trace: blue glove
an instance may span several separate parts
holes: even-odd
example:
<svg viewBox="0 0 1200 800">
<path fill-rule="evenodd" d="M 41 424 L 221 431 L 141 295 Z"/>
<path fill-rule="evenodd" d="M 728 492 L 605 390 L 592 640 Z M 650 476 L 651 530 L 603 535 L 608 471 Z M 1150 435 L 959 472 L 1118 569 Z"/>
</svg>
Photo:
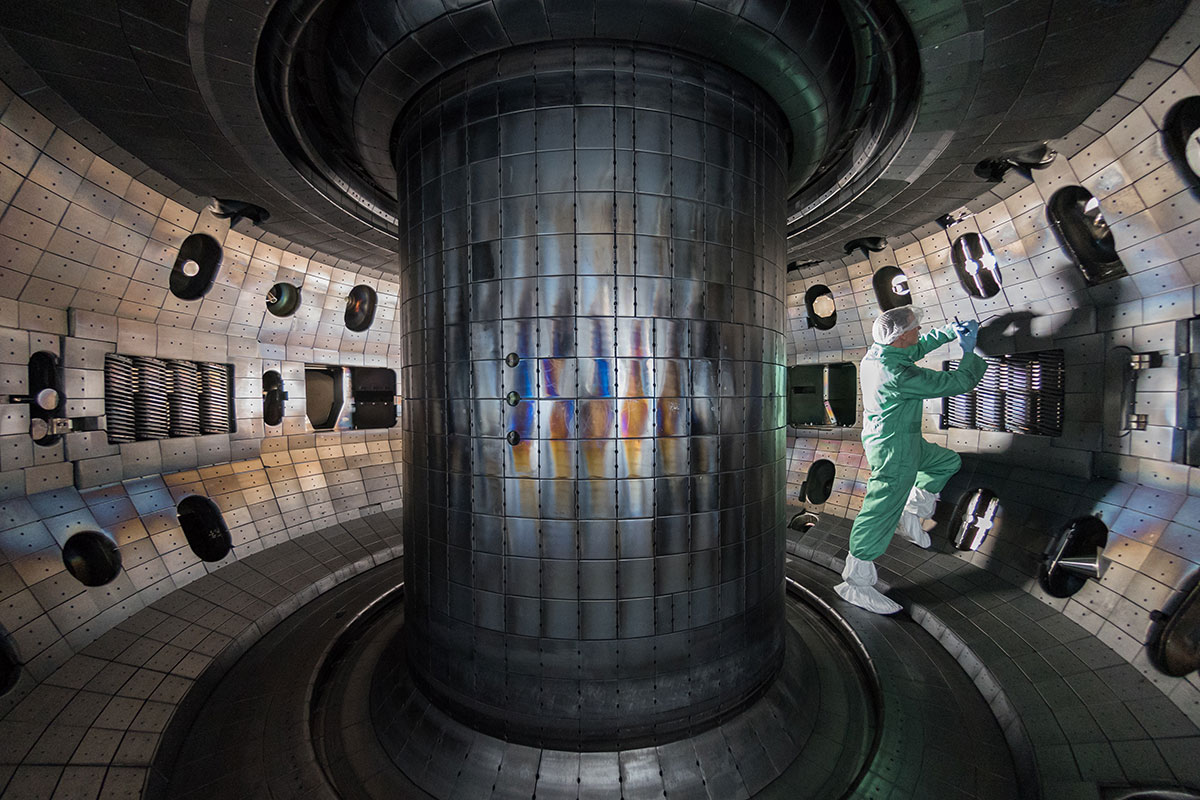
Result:
<svg viewBox="0 0 1200 800">
<path fill-rule="evenodd" d="M 979 324 L 977 320 L 970 320 L 955 325 L 955 330 L 964 355 L 974 351 L 978 334 Z"/>
</svg>

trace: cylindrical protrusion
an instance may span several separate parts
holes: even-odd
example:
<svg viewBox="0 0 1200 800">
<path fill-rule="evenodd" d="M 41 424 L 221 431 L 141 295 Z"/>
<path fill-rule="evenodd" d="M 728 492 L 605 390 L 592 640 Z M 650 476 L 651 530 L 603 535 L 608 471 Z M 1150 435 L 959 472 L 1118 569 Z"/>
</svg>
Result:
<svg viewBox="0 0 1200 800">
<path fill-rule="evenodd" d="M 723 68 L 657 49 L 579 43 L 523 49 L 481 59 L 442 78 L 407 108 L 395 151 L 400 191 L 405 481 L 406 643 L 411 672 L 426 693 L 461 719 L 508 738 L 566 747 L 592 747 L 668 738 L 710 724 L 756 698 L 777 672 L 783 649 L 785 164 L 786 121 L 762 90 Z"/>
<path fill-rule="evenodd" d="M 1101 552 L 1089 557 L 1066 558 L 1060 559 L 1056 562 L 1058 568 L 1090 578 L 1099 578 L 1103 570 L 1103 560 Z"/>
</svg>

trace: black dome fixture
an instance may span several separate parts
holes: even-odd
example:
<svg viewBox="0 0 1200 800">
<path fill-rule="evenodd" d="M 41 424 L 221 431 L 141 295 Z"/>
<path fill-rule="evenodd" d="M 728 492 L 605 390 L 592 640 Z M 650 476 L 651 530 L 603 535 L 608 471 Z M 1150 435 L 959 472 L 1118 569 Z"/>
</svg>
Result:
<svg viewBox="0 0 1200 800">
<path fill-rule="evenodd" d="M 1038 577 L 1039 585 L 1051 596 L 1061 598 L 1070 597 L 1083 588 L 1088 578 L 1100 578 L 1104 562 L 1102 551 L 1107 542 L 1109 529 L 1098 517 L 1084 516 L 1071 521 L 1051 542 L 1044 553 Z"/>
<path fill-rule="evenodd" d="M 1193 95 L 1182 100 L 1173 105 L 1165 117 L 1162 130 L 1165 149 L 1172 161 L 1191 186 L 1193 194 L 1200 195 L 1200 96 Z"/>
<path fill-rule="evenodd" d="M 216 239 L 205 233 L 194 233 L 185 238 L 180 248 L 169 278 L 169 286 L 173 295 L 184 300 L 195 300 L 204 296 L 211 288 L 221 264 L 223 256 L 223 249 Z"/>
<path fill-rule="evenodd" d="M 1174 677 L 1183 677 L 1200 668 L 1200 576 L 1193 575 L 1189 587 L 1173 605 L 1173 610 L 1161 609 L 1152 611 L 1150 615 L 1155 624 L 1147 646 L 1153 663 L 1161 672 Z"/>
<path fill-rule="evenodd" d="M 16 650 L 7 631 L 0 625 L 0 697 L 2 697 L 14 688 L 18 683 L 23 665 L 20 660 Z"/>
<path fill-rule="evenodd" d="M 188 495 L 177 504 L 177 513 L 180 525 L 190 548 L 202 561 L 209 562 L 220 561 L 228 555 L 232 548 L 232 538 L 220 510 L 211 499 L 198 495 Z"/>
<path fill-rule="evenodd" d="M 284 411 L 284 405 L 287 395 L 283 390 L 283 382 L 280 372 L 273 370 L 268 370 L 262 375 L 263 413 L 263 421 L 266 426 L 276 426 L 281 424 Z"/>
<path fill-rule="evenodd" d="M 998 522 L 997 517 L 1000 508 L 998 495 L 986 488 L 975 488 L 963 496 L 956 505 L 951 517 L 950 530 L 951 541 L 957 550 L 964 551 L 976 551 L 987 538 Z"/>
<path fill-rule="evenodd" d="M 295 313 L 301 301 L 301 287 L 289 283 L 281 282 L 273 285 L 266 295 L 266 304 L 268 312 L 277 317 L 287 317 Z"/>
<path fill-rule="evenodd" d="M 829 287 L 822 284 L 817 284 L 808 288 L 805 293 L 804 300 L 807 311 L 808 326 L 823 330 L 830 330 L 836 325 L 837 316 L 835 299 Z"/>
<path fill-rule="evenodd" d="M 1047 204 L 1047 215 L 1064 248 L 1072 257 L 1087 283 L 1094 286 L 1116 280 L 1129 274 L 1118 254 L 1115 239 L 1104 217 L 1098 200 L 1084 187 L 1075 185 L 1062 188 L 1053 194 Z"/>
<path fill-rule="evenodd" d="M 367 330 L 373 323 L 377 301 L 377 294 L 373 288 L 364 284 L 360 284 L 352 289 L 347 296 L 346 307 L 344 315 L 345 324 L 348 329 L 355 332 L 361 332 Z"/>
<path fill-rule="evenodd" d="M 801 488 L 801 498 L 806 501 L 815 505 L 824 504 L 832 494 L 836 475 L 836 468 L 833 462 L 828 459 L 818 459 L 811 464 Z"/>
<path fill-rule="evenodd" d="M 953 243 L 951 257 L 961 284 L 971 297 L 985 299 L 995 295 L 1001 290 L 1002 280 L 998 262 L 987 239 L 978 233 L 972 232 L 959 236 Z"/>
<path fill-rule="evenodd" d="M 270 214 L 265 208 L 246 201 L 224 199 L 213 197 L 208 209 L 215 217 L 230 220 L 230 227 L 234 228 L 241 219 L 247 219 L 255 225 L 261 227 L 262 223 L 270 219 Z"/>
<path fill-rule="evenodd" d="M 979 177 L 990 182 L 1001 182 L 1010 169 L 1014 169 L 1027 179 L 1031 179 L 1031 171 L 1035 169 L 1043 169 L 1051 165 L 1057 156 L 1057 151 L 1049 147 L 1048 143 L 1008 151 L 997 156 L 981 160 L 974 168 L 974 173 Z"/>
<path fill-rule="evenodd" d="M 907 275 L 896 266 L 884 266 L 875 272 L 872 281 L 874 292 L 881 311 L 885 311 L 905 305 L 911 305 L 913 301 Z"/>
<path fill-rule="evenodd" d="M 62 549 L 62 557 L 64 565 L 69 573 L 83 585 L 91 587 L 104 585 L 114 580 L 121 571 L 122 561 L 121 554 L 113 540 L 99 531 L 86 530 L 74 534 L 68 538 Z"/>
<path fill-rule="evenodd" d="M 874 236 L 856 238 L 846 243 L 843 248 L 846 255 L 851 255 L 856 251 L 860 251 L 864 257 L 869 257 L 870 252 L 880 252 L 888 247 L 888 241 L 886 237 Z"/>
</svg>

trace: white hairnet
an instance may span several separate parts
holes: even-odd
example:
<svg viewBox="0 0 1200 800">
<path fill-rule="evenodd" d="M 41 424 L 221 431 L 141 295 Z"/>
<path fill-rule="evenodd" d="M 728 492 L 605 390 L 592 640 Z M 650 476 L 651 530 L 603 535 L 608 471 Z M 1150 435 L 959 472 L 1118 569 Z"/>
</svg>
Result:
<svg viewBox="0 0 1200 800">
<path fill-rule="evenodd" d="M 874 341 L 880 344 L 890 344 L 905 333 L 918 327 L 920 320 L 919 309 L 909 306 L 901 306 L 884 312 L 874 320 L 872 331 Z"/>
</svg>

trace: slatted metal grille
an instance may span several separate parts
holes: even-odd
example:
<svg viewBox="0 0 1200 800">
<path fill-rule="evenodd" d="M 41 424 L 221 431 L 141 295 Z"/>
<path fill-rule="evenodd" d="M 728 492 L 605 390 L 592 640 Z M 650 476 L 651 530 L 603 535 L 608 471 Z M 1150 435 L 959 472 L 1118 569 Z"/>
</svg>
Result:
<svg viewBox="0 0 1200 800">
<path fill-rule="evenodd" d="M 111 354 L 105 358 L 105 409 L 109 443 L 119 443 L 231 432 L 231 383 L 229 365 Z"/>
<path fill-rule="evenodd" d="M 1049 350 L 985 358 L 989 368 L 974 391 L 944 399 L 941 427 L 985 430 L 1044 436 L 1059 436 L 1062 431 L 1064 403 L 1064 359 L 1062 350 Z M 959 361 L 948 361 L 944 367 L 948 370 L 956 369 Z"/>
</svg>

